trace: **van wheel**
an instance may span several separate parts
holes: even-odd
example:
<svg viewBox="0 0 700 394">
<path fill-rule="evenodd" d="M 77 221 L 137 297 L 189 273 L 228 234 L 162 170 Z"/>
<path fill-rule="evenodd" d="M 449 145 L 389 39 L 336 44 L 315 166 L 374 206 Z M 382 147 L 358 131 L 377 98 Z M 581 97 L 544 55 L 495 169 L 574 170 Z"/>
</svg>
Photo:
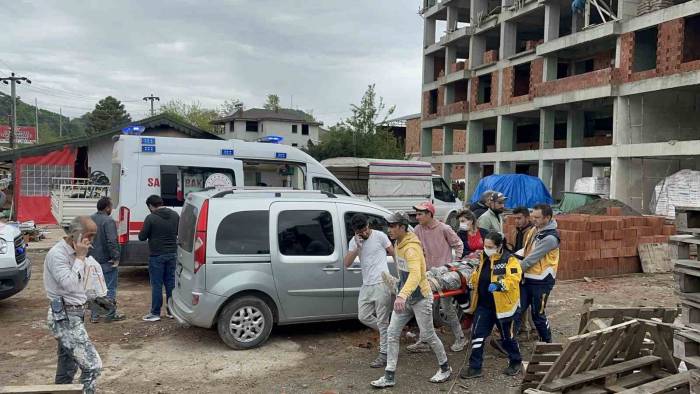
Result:
<svg viewBox="0 0 700 394">
<path fill-rule="evenodd" d="M 245 296 L 234 300 L 224 307 L 218 318 L 217 327 L 220 338 L 230 347 L 236 350 L 241 350 L 254 348 L 265 342 L 271 333 L 273 322 L 273 316 L 270 308 L 264 300 L 254 296 Z"/>
<path fill-rule="evenodd" d="M 433 306 L 433 319 L 434 327 L 439 328 L 437 327 L 447 326 L 448 324 L 443 308 L 441 306 L 440 299 L 434 301 Z M 461 322 L 464 316 L 464 314 L 456 299 L 452 297 L 452 306 L 455 308 L 458 320 Z"/>
</svg>

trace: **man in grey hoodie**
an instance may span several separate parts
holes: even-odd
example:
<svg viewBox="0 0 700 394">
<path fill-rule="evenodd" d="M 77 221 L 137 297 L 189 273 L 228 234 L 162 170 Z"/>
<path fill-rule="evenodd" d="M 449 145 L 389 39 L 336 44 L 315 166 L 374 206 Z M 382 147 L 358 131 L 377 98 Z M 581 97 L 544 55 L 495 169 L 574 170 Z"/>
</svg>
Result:
<svg viewBox="0 0 700 394">
<path fill-rule="evenodd" d="M 554 221 L 552 208 L 546 204 L 539 204 L 534 207 L 530 216 L 536 228 L 525 235 L 524 246 L 524 257 L 521 261 L 523 276 L 521 284 L 521 310 L 525 311 L 529 307 L 531 311 L 532 320 L 540 337 L 540 341 L 550 343 L 552 340 L 550 327 L 546 315 L 546 306 L 549 295 L 554 286 L 559 260 L 559 248 L 560 240 L 556 221 Z M 520 314 L 516 320 L 515 332 L 519 332 L 521 323 Z"/>
<path fill-rule="evenodd" d="M 165 285 L 166 299 L 166 317 L 173 318 L 167 306 L 167 302 L 170 298 L 175 285 L 175 273 L 177 246 L 177 237 L 179 221 L 179 216 L 175 211 L 163 206 L 163 199 L 157 195 L 151 195 L 146 199 L 146 204 L 151 212 L 146 218 L 138 236 L 140 241 L 148 240 L 150 254 L 149 261 L 149 274 L 152 291 L 152 303 L 150 313 L 143 317 L 144 321 L 154 322 L 160 320 L 160 315 L 163 302 L 162 289 Z"/>
</svg>

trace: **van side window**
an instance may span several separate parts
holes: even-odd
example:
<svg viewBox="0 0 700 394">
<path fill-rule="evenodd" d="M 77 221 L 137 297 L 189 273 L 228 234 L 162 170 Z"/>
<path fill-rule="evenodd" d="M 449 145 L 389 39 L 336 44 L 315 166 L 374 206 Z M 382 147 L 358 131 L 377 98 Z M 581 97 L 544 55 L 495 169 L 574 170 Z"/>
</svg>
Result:
<svg viewBox="0 0 700 394">
<path fill-rule="evenodd" d="M 243 211 L 230 214 L 224 218 L 217 229 L 215 246 L 218 253 L 232 255 L 245 255 L 266 254 L 270 254 L 269 237 L 269 211 L 264 211 Z"/>
<path fill-rule="evenodd" d="M 324 178 L 320 178 L 314 177 L 312 181 L 314 190 L 321 190 L 321 191 L 338 195 L 348 196 L 348 194 L 335 182 L 329 179 Z"/>
<path fill-rule="evenodd" d="M 365 213 L 361 213 L 368 217 L 369 228 L 388 234 L 388 224 L 386 220 L 382 217 Z M 348 244 L 354 235 L 354 232 L 351 227 L 351 221 L 353 216 L 361 212 L 347 212 L 344 216 L 344 220 L 347 240 Z"/>
<path fill-rule="evenodd" d="M 433 178 L 434 195 L 436 199 L 446 202 L 455 202 L 455 198 L 450 189 L 442 178 Z"/>
<path fill-rule="evenodd" d="M 203 190 L 207 185 L 208 182 L 216 186 L 236 186 L 234 170 L 225 168 L 191 167 L 180 166 L 162 165 L 160 168 L 160 177 L 161 197 L 163 198 L 165 206 L 176 207 L 182 207 L 186 197 L 189 193 Z"/>
<path fill-rule="evenodd" d="M 283 211 L 279 214 L 278 223 L 278 240 L 280 253 L 287 256 L 330 256 L 334 251 L 334 245 L 333 222 L 331 214 L 327 211 L 315 210 L 297 210 L 293 211 Z"/>
<path fill-rule="evenodd" d="M 198 210 L 194 205 L 189 204 L 185 204 L 180 216 L 178 232 L 178 242 L 181 248 L 187 252 L 191 253 L 194 248 L 194 240 Z"/>
</svg>

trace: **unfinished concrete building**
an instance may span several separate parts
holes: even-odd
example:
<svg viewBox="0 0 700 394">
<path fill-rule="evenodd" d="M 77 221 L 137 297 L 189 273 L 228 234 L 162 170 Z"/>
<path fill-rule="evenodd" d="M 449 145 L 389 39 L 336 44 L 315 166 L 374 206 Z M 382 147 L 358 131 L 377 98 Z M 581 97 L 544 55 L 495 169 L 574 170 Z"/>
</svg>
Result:
<svg viewBox="0 0 700 394">
<path fill-rule="evenodd" d="M 420 11 L 424 19 L 422 113 L 420 125 L 420 158 L 435 163 L 447 179 L 464 178 L 468 196 L 482 177 L 492 174 L 521 173 L 539 176 L 557 199 L 565 191 L 573 191 L 574 182 L 579 178 L 593 176 L 610 177 L 610 196 L 647 213 L 655 185 L 665 177 L 682 169 L 700 170 L 700 0 L 576 0 L 577 11 L 572 11 L 572 0 L 423 0 Z"/>
</svg>

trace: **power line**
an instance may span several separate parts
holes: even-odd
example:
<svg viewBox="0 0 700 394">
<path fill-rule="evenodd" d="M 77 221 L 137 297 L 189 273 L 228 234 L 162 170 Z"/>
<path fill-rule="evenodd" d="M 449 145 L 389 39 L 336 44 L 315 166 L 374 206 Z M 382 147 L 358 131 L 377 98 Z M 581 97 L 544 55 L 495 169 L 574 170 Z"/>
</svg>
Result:
<svg viewBox="0 0 700 394">
<path fill-rule="evenodd" d="M 150 101 L 150 108 L 151 116 L 153 116 L 155 115 L 154 106 L 154 101 L 160 101 L 160 98 L 151 93 L 151 95 L 146 97 L 143 97 L 143 101 Z"/>
<path fill-rule="evenodd" d="M 16 76 L 14 72 L 12 72 L 10 77 L 5 77 L 0 79 L 4 84 L 9 84 L 11 87 L 11 112 L 12 120 L 10 134 L 9 138 L 10 148 L 13 149 L 15 148 L 15 135 L 17 127 L 16 110 L 16 85 L 20 84 L 24 82 L 31 84 L 31 82 L 28 78 Z"/>
</svg>

